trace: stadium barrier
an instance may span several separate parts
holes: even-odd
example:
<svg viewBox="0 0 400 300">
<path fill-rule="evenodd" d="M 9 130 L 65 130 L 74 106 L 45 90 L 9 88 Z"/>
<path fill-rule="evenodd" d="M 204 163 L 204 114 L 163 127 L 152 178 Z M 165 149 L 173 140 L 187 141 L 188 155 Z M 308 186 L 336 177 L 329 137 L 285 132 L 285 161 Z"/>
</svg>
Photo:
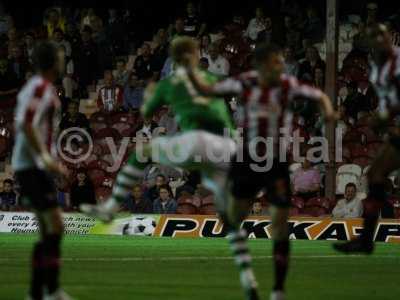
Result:
<svg viewBox="0 0 400 300">
<path fill-rule="evenodd" d="M 65 234 L 75 234 L 79 235 L 94 234 L 126 235 L 139 236 L 171 237 L 182 238 L 205 237 L 214 238 L 227 236 L 226 228 L 221 223 L 216 216 L 200 215 L 141 215 L 121 214 L 110 224 L 103 224 L 93 218 L 76 213 L 64 213 Z M 294 217 L 289 220 L 291 239 L 320 240 L 349 240 L 361 232 L 362 219 L 342 219 L 320 218 Z M 34 233 L 38 230 L 37 221 L 33 213 L 24 212 L 0 212 L 0 232 L 9 233 Z M 382 242 L 400 243 L 400 219 L 381 219 L 375 234 L 375 240 Z M 270 218 L 262 216 L 250 217 L 243 222 L 242 226 L 248 233 L 250 238 L 271 239 L 270 224 Z"/>
</svg>

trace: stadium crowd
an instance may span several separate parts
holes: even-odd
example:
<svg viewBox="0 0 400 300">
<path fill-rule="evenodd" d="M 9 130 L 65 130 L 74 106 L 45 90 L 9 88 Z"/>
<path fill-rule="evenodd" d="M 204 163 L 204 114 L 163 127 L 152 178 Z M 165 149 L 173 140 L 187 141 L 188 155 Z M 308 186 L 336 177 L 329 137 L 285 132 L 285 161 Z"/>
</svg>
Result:
<svg viewBox="0 0 400 300">
<path fill-rule="evenodd" d="M 64 7 L 52 7 L 43 12 L 43 24 L 34 28 L 15 28 L 12 16 L 0 8 L 0 173 L 6 174 L 13 137 L 13 110 L 17 93 L 26 80 L 32 76 L 31 57 L 36 41 L 46 39 L 52 41 L 64 59 L 64 72 L 57 83 L 58 93 L 62 102 L 62 114 L 59 131 L 75 127 L 85 129 L 94 141 L 93 153 L 83 162 L 76 164 L 65 162 L 70 174 L 67 179 L 58 181 L 59 201 L 66 210 L 74 211 L 82 203 L 93 203 L 104 200 L 110 193 L 116 173 L 107 170 L 115 162 L 103 138 L 112 137 L 119 146 L 124 137 L 132 137 L 128 146 L 128 151 L 134 150 L 138 135 L 143 143 L 158 135 L 170 135 L 180 131 L 168 106 L 151 119 L 142 119 L 139 112 L 147 83 L 165 78 L 174 70 L 168 51 L 169 44 L 175 37 L 186 35 L 198 40 L 200 47 L 200 67 L 222 78 L 251 69 L 251 53 L 258 41 L 279 44 L 284 50 L 286 72 L 321 89 L 325 88 L 325 64 L 326 48 L 324 15 L 315 6 L 300 7 L 296 1 L 281 1 L 280 12 L 272 12 L 258 6 L 250 19 L 235 13 L 229 22 L 212 27 L 201 17 L 207 13 L 199 10 L 195 3 L 189 2 L 174 22 L 156 30 L 153 36 L 137 35 L 133 18 L 128 10 L 109 9 L 106 17 L 98 15 L 95 8 L 71 10 Z M 339 31 L 339 69 L 337 106 L 342 115 L 336 127 L 343 129 L 343 161 L 337 164 L 337 199 L 324 198 L 325 163 L 313 164 L 308 160 L 291 163 L 293 196 L 291 215 L 332 215 L 336 217 L 361 217 L 366 190 L 365 175 L 369 164 L 381 145 L 387 133 L 377 133 L 368 127 L 369 118 L 377 106 L 377 98 L 368 80 L 368 49 L 365 42 L 365 27 L 381 20 L 391 29 L 394 45 L 400 44 L 400 13 L 382 19 L 377 3 L 370 2 L 356 15 L 346 15 L 341 20 Z M 212 194 L 199 184 L 199 174 L 185 172 L 152 163 L 146 170 L 143 182 L 136 184 L 121 210 L 136 213 L 176 213 L 209 214 L 215 213 Z M 316 107 L 308 102 L 299 100 L 294 108 L 293 131 L 297 130 L 306 140 L 324 133 L 323 123 Z M 387 193 L 391 195 L 380 215 L 387 218 L 400 217 L 400 186 L 396 174 L 387 180 Z M 10 178 L 5 178 L 0 196 L 0 210 L 21 210 L 23 204 L 18 198 L 18 185 Z M 253 206 L 252 215 L 266 214 L 268 194 L 261 191 Z M 236 112 L 240 110 L 240 99 L 228 98 L 228 102 L 234 121 L 240 126 Z M 280 19 L 273 18 L 274 13 L 286 16 Z M 397 122 L 393 119 L 392 130 L 396 130 Z"/>
</svg>

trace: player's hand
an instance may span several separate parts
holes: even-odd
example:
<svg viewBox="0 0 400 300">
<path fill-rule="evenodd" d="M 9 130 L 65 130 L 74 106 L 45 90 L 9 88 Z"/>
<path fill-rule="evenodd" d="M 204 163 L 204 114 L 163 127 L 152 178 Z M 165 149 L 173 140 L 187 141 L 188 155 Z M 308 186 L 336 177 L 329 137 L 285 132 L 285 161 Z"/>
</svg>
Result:
<svg viewBox="0 0 400 300">
<path fill-rule="evenodd" d="M 333 122 L 339 120 L 340 120 L 340 113 L 334 110 L 330 112 L 328 112 L 325 116 L 326 123 L 327 122 Z"/>
</svg>

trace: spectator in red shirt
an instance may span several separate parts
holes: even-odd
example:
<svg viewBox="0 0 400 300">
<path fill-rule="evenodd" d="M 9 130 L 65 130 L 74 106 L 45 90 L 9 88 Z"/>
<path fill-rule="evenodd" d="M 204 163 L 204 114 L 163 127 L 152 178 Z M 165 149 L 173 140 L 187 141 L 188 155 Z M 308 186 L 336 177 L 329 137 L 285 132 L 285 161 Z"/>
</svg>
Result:
<svg viewBox="0 0 400 300">
<path fill-rule="evenodd" d="M 104 86 L 99 90 L 97 104 L 100 111 L 109 112 L 114 112 L 118 110 L 123 104 L 123 89 L 119 86 L 115 84 L 113 75 L 112 71 L 108 70 L 104 72 Z"/>
</svg>

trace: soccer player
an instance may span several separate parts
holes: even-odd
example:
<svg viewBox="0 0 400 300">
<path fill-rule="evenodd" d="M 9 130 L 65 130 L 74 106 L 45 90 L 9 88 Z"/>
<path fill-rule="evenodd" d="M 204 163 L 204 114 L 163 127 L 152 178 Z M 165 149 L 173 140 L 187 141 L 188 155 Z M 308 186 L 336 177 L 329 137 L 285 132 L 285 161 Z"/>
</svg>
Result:
<svg viewBox="0 0 400 300">
<path fill-rule="evenodd" d="M 378 110 L 371 124 L 373 128 L 378 130 L 387 129 L 388 122 L 400 113 L 400 49 L 391 45 L 391 35 L 383 24 L 377 24 L 367 29 L 367 37 L 371 51 L 372 64 L 371 62 L 370 80 L 374 87 L 379 99 Z M 373 252 L 374 246 L 373 240 L 376 227 L 382 206 L 386 200 L 385 185 L 385 181 L 389 174 L 400 167 L 400 138 L 399 133 L 393 132 L 389 140 L 385 142 L 380 152 L 373 162 L 367 174 L 369 190 L 368 196 L 364 203 L 364 229 L 359 237 L 351 241 L 343 243 L 338 243 L 334 245 L 335 249 L 341 252 L 348 253 L 364 253 L 369 254 Z"/>
<path fill-rule="evenodd" d="M 227 183 L 227 174 L 230 163 L 230 159 L 236 149 L 235 143 L 229 134 L 233 129 L 232 121 L 225 103 L 223 99 L 217 98 L 203 97 L 194 88 L 183 65 L 187 59 L 193 68 L 198 69 L 198 44 L 189 37 L 179 37 L 172 42 L 170 53 L 176 67 L 173 75 L 162 80 L 156 85 L 151 86 L 147 89 L 142 113 L 145 118 L 149 117 L 164 105 L 169 105 L 175 115 L 178 124 L 183 132 L 171 137 L 160 137 L 153 139 L 149 145 L 136 148 L 136 152 L 131 155 L 127 163 L 118 174 L 113 190 L 112 197 L 103 204 L 97 206 L 81 205 L 81 211 L 105 221 L 111 221 L 119 206 L 126 198 L 134 184 L 143 177 L 143 170 L 151 161 L 174 167 L 200 171 L 203 178 L 203 184 L 215 193 L 216 207 L 230 233 L 229 235 L 236 262 L 240 269 L 240 279 L 248 300 L 258 300 L 257 283 L 251 267 L 251 260 L 244 233 L 239 230 L 237 222 L 225 218 L 227 210 L 227 199 L 231 197 Z M 216 81 L 215 77 L 204 71 L 198 70 L 202 80 L 211 83 Z M 224 131 L 228 131 L 228 136 L 224 136 Z"/>
<path fill-rule="evenodd" d="M 288 227 L 287 222 L 291 197 L 290 190 L 290 182 L 287 162 L 281 161 L 278 154 L 279 142 L 279 128 L 290 129 L 292 117 L 290 110 L 291 103 L 297 97 L 319 101 L 325 113 L 325 118 L 331 119 L 335 118 L 335 113 L 328 97 L 321 91 L 299 83 L 294 77 L 283 75 L 284 63 L 282 52 L 276 45 L 260 45 L 255 49 L 254 58 L 255 70 L 240 75 L 236 78 L 229 78 L 212 85 L 205 84 L 199 77 L 196 70 L 189 70 L 188 74 L 197 90 L 206 96 L 239 96 L 244 105 L 242 115 L 244 135 L 243 152 L 239 158 L 240 151 L 232 161 L 230 176 L 233 182 L 232 191 L 236 199 L 230 212 L 236 214 L 241 212 L 243 215 L 243 208 L 250 205 L 258 192 L 266 188 L 271 206 L 273 249 L 273 254 L 275 266 L 275 282 L 271 296 L 271 300 L 284 300 L 284 283 L 288 267 L 289 253 Z M 272 138 L 271 143 L 255 143 L 258 138 Z M 271 163 L 269 167 L 265 163 L 269 161 Z"/>
<path fill-rule="evenodd" d="M 72 299 L 60 289 L 59 279 L 60 265 L 60 247 L 63 230 L 62 212 L 57 203 L 57 194 L 54 181 L 54 175 L 61 175 L 65 173 L 62 167 L 57 162 L 53 155 L 55 148 L 55 129 L 58 125 L 60 102 L 52 83 L 57 79 L 60 65 L 56 49 L 49 43 L 40 43 L 33 51 L 33 61 L 36 71 L 36 75 L 30 79 L 18 94 L 15 125 L 16 133 L 15 145 L 13 150 L 12 165 L 21 188 L 21 199 L 31 206 L 36 215 L 39 225 L 41 239 L 34 245 L 32 259 L 32 278 L 30 292 L 28 299 L 35 300 L 65 300 Z"/>
</svg>

